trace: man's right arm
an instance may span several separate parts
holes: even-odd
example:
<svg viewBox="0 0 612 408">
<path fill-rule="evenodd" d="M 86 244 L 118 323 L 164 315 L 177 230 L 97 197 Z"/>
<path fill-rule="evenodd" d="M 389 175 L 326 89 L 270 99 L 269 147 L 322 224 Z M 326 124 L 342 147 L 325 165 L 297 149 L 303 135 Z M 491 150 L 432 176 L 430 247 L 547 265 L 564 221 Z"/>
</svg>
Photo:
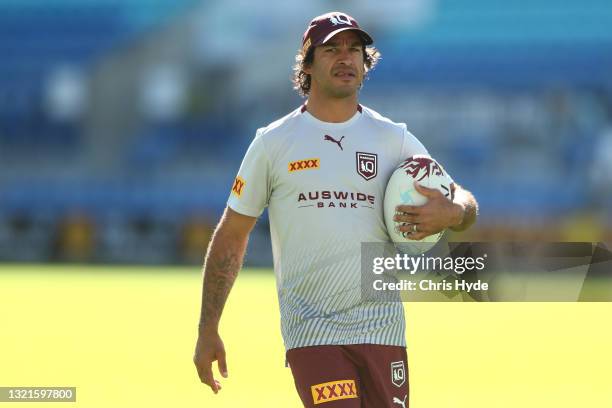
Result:
<svg viewBox="0 0 612 408">
<path fill-rule="evenodd" d="M 223 376 L 227 378 L 227 367 L 223 343 L 218 332 L 219 323 L 225 303 L 242 264 L 248 241 L 249 234 L 256 222 L 256 218 L 239 214 L 228 207 L 221 219 L 213 235 L 206 257 L 203 270 L 203 281 L 202 300 L 197 343 L 194 357 L 194 361 L 201 381 L 209 386 L 216 394 L 221 387 L 219 383 L 212 374 L 212 361 L 218 361 L 219 370 Z"/>
</svg>

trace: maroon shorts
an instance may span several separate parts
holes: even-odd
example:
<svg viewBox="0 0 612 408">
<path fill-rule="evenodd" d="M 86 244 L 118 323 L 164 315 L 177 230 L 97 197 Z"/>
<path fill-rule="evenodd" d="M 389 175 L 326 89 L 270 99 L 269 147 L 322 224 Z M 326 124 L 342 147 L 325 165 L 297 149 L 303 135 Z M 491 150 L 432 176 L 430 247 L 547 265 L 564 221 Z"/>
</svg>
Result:
<svg viewBox="0 0 612 408">
<path fill-rule="evenodd" d="M 385 407 L 408 408 L 409 392 L 406 348 L 401 347 L 369 344 L 316 346 L 292 349 L 287 352 L 287 359 L 292 372 L 297 390 L 305 407 L 326 408 L 381 408 Z"/>
</svg>

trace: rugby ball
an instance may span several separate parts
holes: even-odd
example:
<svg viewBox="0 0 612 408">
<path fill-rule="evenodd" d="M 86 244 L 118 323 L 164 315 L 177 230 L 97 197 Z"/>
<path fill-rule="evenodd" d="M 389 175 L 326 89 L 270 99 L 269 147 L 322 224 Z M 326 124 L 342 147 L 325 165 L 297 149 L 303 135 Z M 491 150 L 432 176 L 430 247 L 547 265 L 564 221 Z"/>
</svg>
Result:
<svg viewBox="0 0 612 408">
<path fill-rule="evenodd" d="M 403 161 L 393 173 L 387 184 L 384 200 L 384 215 L 386 227 L 390 238 L 400 252 L 412 255 L 419 255 L 431 249 L 440 239 L 445 231 L 428 236 L 421 240 L 410 240 L 401 233 L 395 230 L 399 224 L 393 220 L 396 206 L 401 204 L 417 206 L 424 205 L 428 199 L 416 190 L 414 185 L 415 181 L 426 187 L 439 190 L 445 196 L 452 200 L 451 185 L 453 181 L 440 164 L 428 155 L 415 155 Z"/>
</svg>

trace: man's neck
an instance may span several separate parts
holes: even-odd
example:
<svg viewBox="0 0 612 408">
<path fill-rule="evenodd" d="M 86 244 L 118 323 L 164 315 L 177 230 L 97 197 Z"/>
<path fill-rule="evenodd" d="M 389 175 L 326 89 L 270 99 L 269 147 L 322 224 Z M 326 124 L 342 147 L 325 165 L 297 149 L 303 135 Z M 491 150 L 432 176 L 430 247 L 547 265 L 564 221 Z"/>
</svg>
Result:
<svg viewBox="0 0 612 408">
<path fill-rule="evenodd" d="M 307 109 L 310 114 L 321 121 L 333 123 L 341 123 L 348 120 L 354 116 L 358 108 L 357 95 L 344 98 L 323 98 L 319 97 L 315 94 L 310 94 L 306 106 Z"/>
</svg>

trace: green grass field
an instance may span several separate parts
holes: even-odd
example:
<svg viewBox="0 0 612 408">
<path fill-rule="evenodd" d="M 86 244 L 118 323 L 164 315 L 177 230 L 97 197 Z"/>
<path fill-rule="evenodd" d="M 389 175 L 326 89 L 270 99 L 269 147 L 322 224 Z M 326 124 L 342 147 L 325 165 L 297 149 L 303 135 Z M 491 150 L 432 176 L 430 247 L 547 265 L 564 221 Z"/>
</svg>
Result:
<svg viewBox="0 0 612 408">
<path fill-rule="evenodd" d="M 199 382 L 192 360 L 200 302 L 200 276 L 198 268 L 160 268 L 3 265 L 0 269 L 0 386 L 77 386 L 77 403 L 62 403 L 67 406 L 117 408 L 122 407 L 301 407 L 294 390 L 289 369 L 284 368 L 284 354 L 279 327 L 279 315 L 273 276 L 270 271 L 243 270 L 227 305 L 221 328 L 228 356 L 229 378 L 223 381 L 223 390 L 215 396 Z M 612 407 L 610 375 L 612 368 L 612 303 L 406 303 L 412 408 L 513 407 Z M 45 403 L 0 403 L 0 407 L 50 406 Z"/>
</svg>

